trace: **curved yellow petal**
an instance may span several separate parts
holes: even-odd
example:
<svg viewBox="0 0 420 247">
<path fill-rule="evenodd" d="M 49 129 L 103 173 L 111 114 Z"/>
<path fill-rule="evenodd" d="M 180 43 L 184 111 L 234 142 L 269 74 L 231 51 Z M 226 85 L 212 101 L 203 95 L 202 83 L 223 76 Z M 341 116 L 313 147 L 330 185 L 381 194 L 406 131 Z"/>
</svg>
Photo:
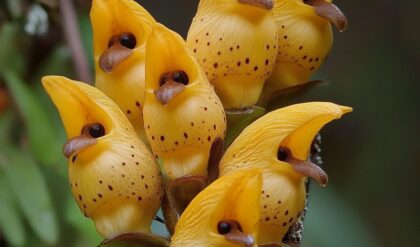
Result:
<svg viewBox="0 0 420 247">
<path fill-rule="evenodd" d="M 151 223 L 161 203 L 163 191 L 161 176 L 152 154 L 136 135 L 133 128 L 120 109 L 114 102 L 97 89 L 86 84 L 57 76 L 47 76 L 42 79 L 44 87 L 59 111 L 69 139 L 79 138 L 83 133 L 84 126 L 94 123 L 102 125 L 105 130 L 103 136 L 96 138 L 94 144 L 82 148 L 70 156 L 68 162 L 69 177 L 71 189 L 77 204 L 84 215 L 94 220 L 98 232 L 108 239 L 122 233 L 135 231 L 148 232 Z"/>
<path fill-rule="evenodd" d="M 307 82 L 312 74 L 325 62 L 331 49 L 333 42 L 333 35 L 330 21 L 318 15 L 313 7 L 299 0 L 276 0 L 273 10 L 278 30 L 278 53 L 275 67 L 272 74 L 266 83 L 264 87 L 261 101 L 266 101 L 270 99 L 273 94 L 280 90 Z"/>
<path fill-rule="evenodd" d="M 269 113 L 257 120 L 243 131 L 228 149 L 220 162 L 220 174 L 224 175 L 239 169 L 257 167 L 263 169 L 263 185 L 261 207 L 261 222 L 259 228 L 260 233 L 258 243 L 265 244 L 272 242 L 279 243 L 290 226 L 294 224 L 304 207 L 305 199 L 304 176 L 294 170 L 291 164 L 284 161 L 279 160 L 278 153 L 280 147 L 287 147 L 295 159 L 304 160 L 308 158 L 310 146 L 315 136 L 326 123 L 339 118 L 346 113 L 352 111 L 351 107 L 340 106 L 332 103 L 322 102 L 312 102 L 289 106 Z"/>
<path fill-rule="evenodd" d="M 144 100 L 145 76 L 145 48 L 147 39 L 151 32 L 155 21 L 151 15 L 142 7 L 134 1 L 130 0 L 94 0 L 92 4 L 92 8 L 90 13 L 92 24 L 94 44 L 94 53 L 96 72 L 96 86 L 118 104 L 133 125 L 138 135 L 145 141 L 142 113 L 142 108 Z M 111 44 L 118 44 L 122 35 L 131 34 L 135 37 L 135 47 L 131 49 L 125 49 L 120 46 L 114 47 Z M 107 65 L 112 67 L 111 71 L 104 69 L 100 62 L 107 56 L 106 62 L 112 60 L 115 62 Z"/>
<path fill-rule="evenodd" d="M 149 38 L 147 50 L 146 69 L 146 90 L 144 110 L 144 118 L 147 137 L 154 153 L 163 160 L 162 173 L 170 180 L 187 175 L 206 175 L 210 149 L 214 141 L 218 138 L 224 139 L 226 128 L 226 120 L 224 111 L 221 103 L 197 62 L 181 37 L 160 24 L 156 24 L 153 34 Z M 168 85 L 162 78 L 175 71 L 184 74 L 184 84 L 176 82 L 171 79 L 171 83 L 180 86 L 176 94 L 172 94 L 169 101 L 162 102 L 157 92 L 169 92 Z"/>
<path fill-rule="evenodd" d="M 271 73 L 277 52 L 277 28 L 271 11 L 248 4 L 244 4 L 239 1 L 219 1 L 201 0 L 187 37 L 187 43 L 194 53 L 210 81 L 214 86 L 217 93 L 221 99 L 225 109 L 250 107 L 256 103 L 260 95 L 264 82 Z M 255 1 L 241 1 L 245 2 L 257 2 Z"/>
<path fill-rule="evenodd" d="M 231 173 L 218 179 L 197 195 L 189 205 L 180 218 L 176 226 L 175 233 L 172 238 L 171 246 L 176 247 L 181 246 L 185 247 L 200 246 L 224 247 L 235 246 L 240 246 L 229 241 L 222 235 L 218 233 L 217 227 L 220 222 L 226 220 L 233 220 L 239 223 L 242 229 L 244 234 L 256 238 L 258 234 L 257 229 L 260 216 L 259 210 L 261 188 L 262 182 L 261 170 L 256 168 Z"/>
</svg>

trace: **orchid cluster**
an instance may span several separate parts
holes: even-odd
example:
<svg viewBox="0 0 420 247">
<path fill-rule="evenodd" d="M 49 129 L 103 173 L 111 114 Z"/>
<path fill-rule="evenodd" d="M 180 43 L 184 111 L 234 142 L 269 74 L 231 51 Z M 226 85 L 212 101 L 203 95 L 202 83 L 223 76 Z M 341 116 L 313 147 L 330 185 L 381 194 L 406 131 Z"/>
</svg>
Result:
<svg viewBox="0 0 420 247">
<path fill-rule="evenodd" d="M 96 71 L 96 87 L 58 76 L 47 76 L 42 79 L 43 85 L 60 113 L 68 138 L 63 149 L 68 162 L 70 186 L 76 202 L 84 215 L 94 221 L 97 231 L 106 239 L 103 245 L 126 240 L 135 241 L 140 246 L 282 246 L 284 236 L 300 217 L 305 206 L 306 196 L 305 183 L 309 177 L 325 186 L 329 177 L 320 167 L 308 161 L 311 144 L 317 134 L 324 125 L 353 109 L 327 102 L 312 102 L 293 105 L 271 111 L 249 125 L 249 114 L 262 109 L 292 88 L 317 83 L 308 79 L 325 62 L 332 45 L 331 22 L 343 31 L 348 23 L 340 10 L 328 0 L 201 0 L 186 40 L 157 21 L 143 8 L 132 0 L 94 0 L 91 11 Z M 159 208 L 163 211 L 163 221 L 171 235 L 170 240 L 151 234 L 150 226 Z M 243 130 L 237 126 L 245 122 L 248 126 Z"/>
</svg>

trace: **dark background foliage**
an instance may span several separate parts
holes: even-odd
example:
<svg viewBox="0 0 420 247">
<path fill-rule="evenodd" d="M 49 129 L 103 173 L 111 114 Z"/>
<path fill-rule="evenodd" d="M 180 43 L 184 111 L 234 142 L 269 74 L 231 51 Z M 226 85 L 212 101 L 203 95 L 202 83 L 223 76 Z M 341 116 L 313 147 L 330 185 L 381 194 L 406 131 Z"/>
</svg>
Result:
<svg viewBox="0 0 420 247">
<path fill-rule="evenodd" d="M 334 48 L 327 62 L 313 78 L 329 80 L 329 85 L 317 87 L 290 102 L 319 101 L 329 101 L 354 107 L 354 112 L 340 120 L 327 125 L 322 132 L 322 149 L 325 168 L 330 177 L 330 183 L 326 189 L 313 184 L 311 189 L 309 214 L 305 225 L 304 246 L 324 247 L 333 246 L 412 246 L 420 229 L 419 214 L 416 210 L 419 193 L 417 182 L 420 149 L 417 139 L 420 133 L 419 104 L 416 100 L 419 88 L 418 71 L 420 67 L 420 35 L 416 13 L 420 6 L 419 1 L 348 1 L 340 0 L 335 2 L 349 18 L 349 29 L 343 33 L 335 33 Z M 77 79 L 78 75 L 73 66 L 71 53 L 64 38 L 63 13 L 57 6 L 60 1 L 52 0 L 0 0 L 0 245 L 49 246 L 93 246 L 101 241 L 90 222 L 83 218 L 72 200 L 67 182 L 65 160 L 60 157 L 60 147 L 66 139 L 57 113 L 40 86 L 40 76 L 48 74 L 58 74 Z M 199 0 L 164 0 L 148 1 L 144 0 L 139 2 L 154 15 L 156 19 L 185 36 Z M 92 71 L 92 46 L 89 16 L 90 1 L 74 1 L 85 54 L 89 57 L 90 71 Z M 49 31 L 42 35 L 31 35 L 24 29 L 35 3 L 48 15 Z M 155 225 L 156 231 L 161 231 L 161 225 Z"/>
</svg>

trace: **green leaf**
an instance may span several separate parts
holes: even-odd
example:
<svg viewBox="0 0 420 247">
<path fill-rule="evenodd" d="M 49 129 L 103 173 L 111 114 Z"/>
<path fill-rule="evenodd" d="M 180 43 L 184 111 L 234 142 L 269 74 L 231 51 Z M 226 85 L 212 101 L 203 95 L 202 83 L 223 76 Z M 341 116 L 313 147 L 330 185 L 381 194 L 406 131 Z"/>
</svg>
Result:
<svg viewBox="0 0 420 247">
<path fill-rule="evenodd" d="M 22 43 L 21 36 L 18 35 L 23 32 L 20 29 L 18 24 L 9 22 L 5 22 L 7 23 L 0 25 L 0 57 L 3 59 L 0 59 L 0 75 L 8 71 L 13 71 L 20 74 L 24 72 L 25 66 L 25 62 L 23 54 L 22 56 L 23 49 L 18 49 L 18 45 Z"/>
<path fill-rule="evenodd" d="M 79 28 L 81 35 L 82 42 L 84 49 L 85 53 L 87 56 L 89 62 L 90 70 L 93 71 L 95 66 L 94 61 L 94 56 L 93 58 L 94 53 L 93 48 L 93 41 L 92 36 L 93 38 L 93 33 L 91 23 L 91 21 L 88 14 L 86 14 L 82 13 L 78 18 Z"/>
<path fill-rule="evenodd" d="M 27 131 L 31 148 L 35 155 L 35 156 L 41 163 L 49 165 L 53 164 L 60 160 L 61 154 L 61 147 L 53 131 L 54 129 L 48 119 L 47 115 L 39 101 L 28 86 L 13 72 L 5 72 L 4 77 L 5 81 L 14 100 L 25 122 L 25 127 Z"/>
<path fill-rule="evenodd" d="M 24 227 L 21 216 L 17 209 L 15 201 L 11 194 L 12 192 L 10 186 L 6 183 L 4 174 L 0 170 L 0 228 L 5 238 L 9 243 L 13 245 L 20 246 L 24 244 L 25 240 L 25 232 Z M 2 160 L 0 157 L 0 164 L 4 162 Z"/>
<path fill-rule="evenodd" d="M 226 111 L 227 123 L 228 128 L 227 133 L 225 140 L 226 144 L 226 147 L 229 147 L 230 145 L 241 132 L 249 125 L 254 121 L 260 117 L 265 114 L 265 109 L 261 107 L 257 106 L 252 107 L 241 110 L 233 111 Z"/>
<path fill-rule="evenodd" d="M 3 147 L 10 145 L 10 133 L 12 129 L 14 121 L 14 116 L 13 112 L 9 110 L 4 113 L 0 115 L 0 150 L 2 146 Z"/>
<path fill-rule="evenodd" d="M 52 205 L 52 201 L 44 178 L 38 166 L 28 152 L 23 150 L 16 150 L 8 148 L 3 150 L 4 163 L 2 164 L 2 168 L 6 176 L 8 182 L 17 201 L 20 208 L 27 219 L 31 228 L 37 235 L 42 240 L 49 244 L 55 244 L 58 239 L 58 228 L 56 216 Z"/>
</svg>

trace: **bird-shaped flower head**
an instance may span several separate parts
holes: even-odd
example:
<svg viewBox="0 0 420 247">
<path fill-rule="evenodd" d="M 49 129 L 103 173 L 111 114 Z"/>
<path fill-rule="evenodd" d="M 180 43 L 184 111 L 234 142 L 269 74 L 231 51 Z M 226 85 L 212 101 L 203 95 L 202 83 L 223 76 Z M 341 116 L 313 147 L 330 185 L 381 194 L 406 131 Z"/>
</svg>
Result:
<svg viewBox="0 0 420 247">
<path fill-rule="evenodd" d="M 173 247 L 194 247 L 198 246 L 207 247 L 256 247 L 256 239 L 258 232 L 258 223 L 260 219 L 260 213 L 259 209 L 262 180 L 261 170 L 254 168 L 234 172 L 218 179 L 197 195 L 192 201 L 182 215 L 176 226 L 171 245 Z"/>
<path fill-rule="evenodd" d="M 147 39 L 150 34 L 155 21 L 151 15 L 142 7 L 134 1 L 130 0 L 94 0 L 90 14 L 92 23 L 94 44 L 94 53 L 96 72 L 96 87 L 98 88 L 119 105 L 134 127 L 138 135 L 145 141 L 142 112 L 142 107 L 144 99 L 145 77 L 145 47 Z"/>
<path fill-rule="evenodd" d="M 110 238 L 125 232 L 149 232 L 150 225 L 161 203 L 163 192 L 162 179 L 157 165 L 152 154 L 137 136 L 133 128 L 118 106 L 110 99 L 97 89 L 84 83 L 73 81 L 63 77 L 53 76 L 46 76 L 42 80 L 45 89 L 58 109 L 66 131 L 68 139 L 63 148 L 64 154 L 68 161 L 68 170 L 71 189 L 77 204 L 85 216 L 93 219 L 99 233 L 105 237 Z"/>
<path fill-rule="evenodd" d="M 261 102 L 266 102 L 281 92 L 281 90 L 308 82 L 311 76 L 326 60 L 333 44 L 332 23 L 341 31 L 345 30 L 347 26 L 347 20 L 343 13 L 329 0 L 275 0 L 273 11 L 278 30 L 278 54 L 273 72 L 265 84 L 261 98 Z"/>
<path fill-rule="evenodd" d="M 306 192 L 304 184 L 306 177 L 315 179 L 322 185 L 326 185 L 328 178 L 327 174 L 317 166 L 307 161 L 311 144 L 315 136 L 326 123 L 339 118 L 344 114 L 351 111 L 351 108 L 337 105 L 332 103 L 314 102 L 294 105 L 271 112 L 257 120 L 242 132 L 227 150 L 220 163 L 220 172 L 222 176 L 238 169 L 257 167 L 263 169 L 263 186 L 261 196 L 261 220 L 259 226 L 259 235 L 258 244 L 280 243 L 283 237 L 291 225 L 293 225 L 304 208 Z"/>
<path fill-rule="evenodd" d="M 216 92 L 221 99 L 225 109 L 243 108 L 252 106 L 258 101 L 264 82 L 270 74 L 274 65 L 277 54 L 277 27 L 271 10 L 273 6 L 274 0 L 200 0 L 198 10 L 188 33 L 187 42 L 194 53 L 210 81 L 215 87 Z"/>
<path fill-rule="evenodd" d="M 223 106 L 201 68 L 181 37 L 160 24 L 156 24 L 147 44 L 146 73 L 146 91 L 144 109 L 144 120 L 146 133 L 154 154 L 162 160 L 163 166 L 161 167 L 163 174 L 169 181 L 189 175 L 207 175 L 207 169 L 212 145 L 224 139 L 226 128 L 226 120 Z"/>
</svg>

